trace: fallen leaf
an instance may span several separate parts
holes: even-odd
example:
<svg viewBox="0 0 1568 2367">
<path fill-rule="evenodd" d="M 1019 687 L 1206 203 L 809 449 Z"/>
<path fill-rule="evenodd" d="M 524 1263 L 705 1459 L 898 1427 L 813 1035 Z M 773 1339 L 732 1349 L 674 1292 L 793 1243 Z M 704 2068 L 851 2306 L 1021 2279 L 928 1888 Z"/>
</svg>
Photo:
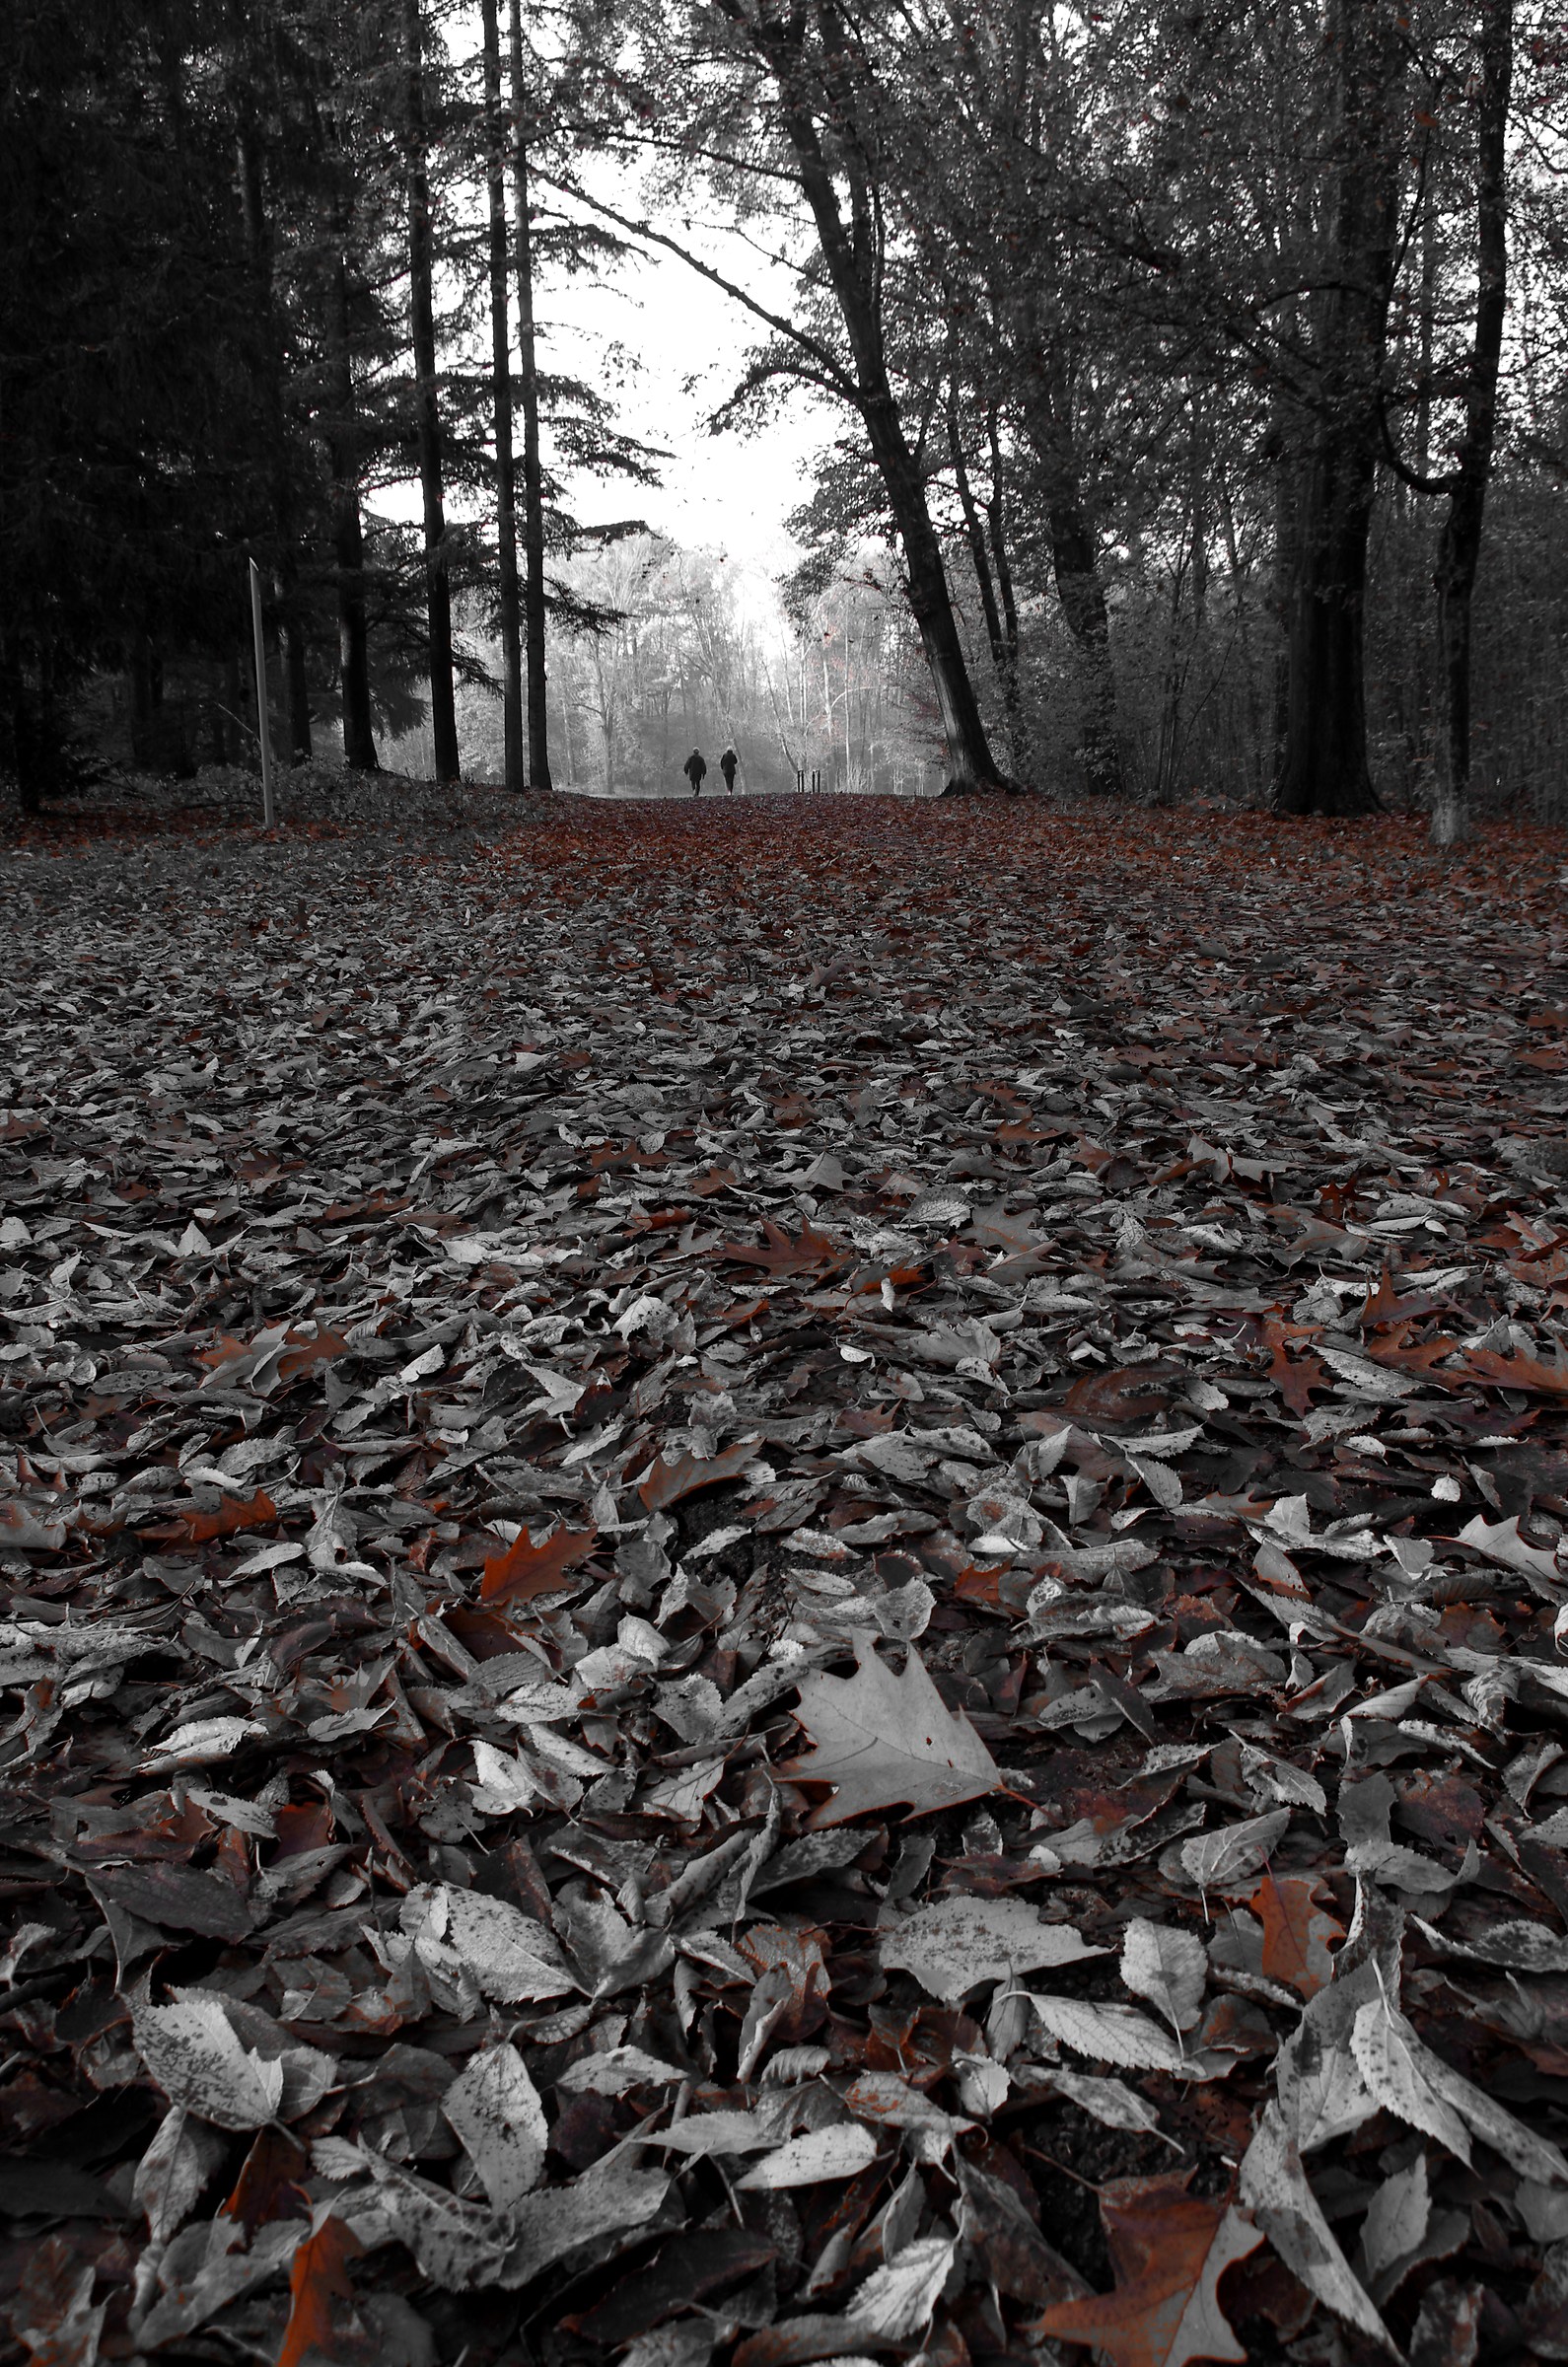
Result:
<svg viewBox="0 0 1568 2367">
<path fill-rule="evenodd" d="M 560 1590 L 567 1573 L 588 1557 L 597 1540 L 597 1529 L 572 1534 L 563 1528 L 552 1532 L 539 1546 L 533 1543 L 526 1527 L 503 1554 L 485 1560 L 480 1592 L 481 1599 L 486 1605 L 501 1606 L 528 1601 Z"/>
<path fill-rule="evenodd" d="M 1208 1960 L 1201 1941 L 1192 1933 L 1178 1927 L 1157 1924 L 1145 1917 L 1134 1917 L 1125 1928 L 1120 1964 L 1123 1985 L 1155 2005 L 1176 2033 L 1193 2029 L 1200 2016 L 1208 1972 Z"/>
<path fill-rule="evenodd" d="M 290 2311 L 275 2367 L 301 2367 L 311 2351 L 329 2358 L 334 2351 L 333 2304 L 351 2308 L 354 2295 L 347 2264 L 363 2251 L 359 2241 L 342 2220 L 329 2213 L 321 2219 L 295 2253 L 290 2267 Z"/>
<path fill-rule="evenodd" d="M 1033 1906 L 1013 1899 L 944 1899 L 911 1914 L 882 1936 L 880 1951 L 884 1966 L 911 1972 L 930 1995 L 953 2005 L 981 1981 L 1003 1979 L 1040 1969 L 1085 1961 L 1105 1952 L 1087 1945 L 1070 1925 L 1047 1922 Z"/>
<path fill-rule="evenodd" d="M 1056 2304 L 1036 2322 L 1035 2332 L 1089 2343 L 1124 2367 L 1182 2367 L 1191 2359 L 1244 2362 L 1248 2354 L 1234 2336 L 1219 2298 L 1218 2284 L 1226 2269 L 1255 2250 L 1263 2235 L 1234 2208 L 1187 2195 L 1187 2175 L 1112 2182 L 1100 2189 L 1102 2217 L 1118 2285 L 1108 2297 Z"/>
<path fill-rule="evenodd" d="M 897 1676 L 872 1645 L 858 1645 L 855 1675 L 846 1680 L 816 1672 L 800 1681 L 798 1718 L 814 1746 L 809 1756 L 784 1762 L 779 1771 L 793 1782 L 832 1784 L 834 1793 L 806 1819 L 809 1829 L 817 1829 L 900 1803 L 919 1816 L 986 1795 L 1001 1787 L 1002 1777 L 985 1746 L 962 1712 L 950 1712 L 943 1703 L 914 1645 L 907 1646 L 903 1671 Z"/>
<path fill-rule="evenodd" d="M 1316 1994 L 1333 1974 L 1333 1944 L 1343 1938 L 1343 1928 L 1330 1913 L 1317 1902 L 1320 1885 L 1314 1877 L 1280 1876 L 1266 1870 L 1247 1901 L 1264 1926 L 1261 1969 L 1268 1977 L 1285 1981 L 1306 2000 Z"/>
</svg>

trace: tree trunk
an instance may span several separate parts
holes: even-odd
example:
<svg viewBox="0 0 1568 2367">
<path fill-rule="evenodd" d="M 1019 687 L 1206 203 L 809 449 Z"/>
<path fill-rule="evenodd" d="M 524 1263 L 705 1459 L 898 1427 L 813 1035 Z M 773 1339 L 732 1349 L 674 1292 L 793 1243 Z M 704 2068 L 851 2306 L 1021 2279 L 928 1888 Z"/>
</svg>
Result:
<svg viewBox="0 0 1568 2367">
<path fill-rule="evenodd" d="M 1311 455 L 1298 521 L 1289 605 L 1284 744 L 1273 803 L 1280 814 L 1356 815 L 1377 809 L 1366 745 L 1364 620 L 1367 554 L 1380 444 L 1378 409 L 1396 250 L 1402 137 L 1397 114 L 1407 56 L 1396 0 L 1337 0 L 1335 31 L 1338 83 L 1339 182 L 1332 251 L 1319 307 L 1317 394 Z"/>
<path fill-rule="evenodd" d="M 133 762 L 141 769 L 152 769 L 155 759 L 155 711 L 162 698 L 161 664 L 147 634 L 138 630 L 132 641 L 130 671 L 131 705 L 130 744 Z"/>
<path fill-rule="evenodd" d="M 992 404 L 987 421 L 991 474 L 991 493 L 985 509 L 991 553 L 1002 610 L 1007 665 L 1004 680 L 1004 695 L 1010 715 L 1016 715 L 1019 698 L 1019 621 L 1007 539 L 1005 477 L 1000 446 L 997 408 Z"/>
<path fill-rule="evenodd" d="M 338 617 L 339 673 L 344 761 L 350 768 L 374 772 L 380 769 L 373 730 L 369 674 L 363 531 L 359 490 L 357 426 L 349 330 L 346 258 L 339 246 L 330 270 L 326 305 L 328 398 L 331 408 L 328 448 L 331 511 Z M 340 243 L 343 225 L 333 224 Z"/>
<path fill-rule="evenodd" d="M 1288 621 L 1283 755 L 1275 790 L 1275 810 L 1282 814 L 1358 815 L 1378 808 L 1368 762 L 1365 708 L 1364 616 L 1367 544 L 1375 490 L 1375 455 L 1369 442 L 1331 431 L 1322 435 L 1307 484 Z"/>
<path fill-rule="evenodd" d="M 964 456 L 957 401 L 951 395 L 946 409 L 950 454 L 989 644 L 999 682 L 1006 677 L 1006 654 L 1002 625 L 985 534 Z"/>
<path fill-rule="evenodd" d="M 263 156 L 252 97 L 258 76 L 245 0 L 233 0 L 231 18 L 235 40 L 234 97 L 238 181 L 249 271 L 264 324 L 265 363 L 262 404 L 266 425 L 276 555 L 271 571 L 272 593 L 282 643 L 291 761 L 309 761 L 313 752 L 305 636 L 298 592 L 294 491 L 288 429 L 279 359 L 281 351 L 273 274 L 273 243 L 265 206 Z"/>
<path fill-rule="evenodd" d="M 291 546 L 285 545 L 285 558 L 273 577 L 283 657 L 291 762 L 308 763 L 313 755 L 312 723 L 307 665 L 307 644 L 301 615 L 297 584 L 297 570 Z"/>
<path fill-rule="evenodd" d="M 1082 670 L 1081 746 L 1086 784 L 1092 794 L 1120 795 L 1124 784 L 1116 721 L 1116 690 L 1110 650 L 1107 604 L 1099 574 L 1093 531 L 1077 498 L 1050 500 L 1046 508 L 1055 581 L 1064 615 L 1078 645 Z"/>
<path fill-rule="evenodd" d="M 852 109 L 842 58 L 835 58 L 830 108 L 840 140 L 836 172 L 848 180 L 852 221 L 845 223 L 835 182 L 819 136 L 806 84 L 802 16 L 782 23 L 763 10 L 749 16 L 740 0 L 719 0 L 726 14 L 745 34 L 774 79 L 779 94 L 783 128 L 796 158 L 828 278 L 854 358 L 854 396 L 903 552 L 907 593 L 930 674 L 950 764 L 948 794 L 1006 786 L 994 762 L 965 661 L 920 465 L 909 447 L 890 379 L 883 331 L 875 205 L 852 138 L 846 138 L 845 108 Z"/>
<path fill-rule="evenodd" d="M 407 118 L 406 173 L 411 329 L 416 385 L 416 419 L 426 565 L 428 661 L 434 775 L 439 783 L 452 784 L 461 778 L 455 700 L 451 596 L 446 532 L 434 323 L 432 224 L 428 175 L 422 57 L 421 0 L 402 0 Z"/>
<path fill-rule="evenodd" d="M 1073 438 L 1069 399 L 1057 356 L 1046 350 L 1034 303 L 1028 299 L 1022 307 L 1022 337 L 1026 375 L 1025 429 L 1041 471 L 1053 574 L 1063 614 L 1078 650 L 1081 691 L 1079 740 L 1086 786 L 1092 795 L 1119 795 L 1123 789 L 1115 681 L 1110 648 L 1108 610 L 1099 568 L 1095 535 L 1083 497 Z"/>
<path fill-rule="evenodd" d="M 488 255 L 492 344 L 492 388 L 497 492 L 498 607 L 502 661 L 505 787 L 516 794 L 525 787 L 521 645 L 510 353 L 507 218 L 497 0 L 481 0 L 489 244 Z"/>
<path fill-rule="evenodd" d="M 35 706 L 30 690 L 20 635 L 9 633 L 0 638 L 0 682 L 4 692 L 0 702 L 0 759 L 9 765 L 16 782 L 19 811 L 27 818 L 39 813 L 50 783 Z"/>
<path fill-rule="evenodd" d="M 513 117 L 514 240 L 519 308 L 520 394 L 524 428 L 523 616 L 527 680 L 528 780 L 534 791 L 548 792 L 552 787 L 549 753 L 546 658 L 546 600 L 539 406 L 534 292 L 533 236 L 528 158 L 529 97 L 524 76 L 521 0 L 509 0 L 509 61 Z"/>
<path fill-rule="evenodd" d="M 1463 429 L 1440 539 L 1435 575 L 1440 658 L 1447 699 L 1446 736 L 1441 743 L 1439 784 L 1430 833 L 1435 844 L 1453 845 L 1467 835 L 1470 771 L 1470 679 L 1472 600 L 1495 437 L 1499 368 L 1507 302 L 1506 142 L 1513 61 L 1513 0 L 1480 0 L 1481 85 L 1477 133 L 1477 299 Z"/>
</svg>

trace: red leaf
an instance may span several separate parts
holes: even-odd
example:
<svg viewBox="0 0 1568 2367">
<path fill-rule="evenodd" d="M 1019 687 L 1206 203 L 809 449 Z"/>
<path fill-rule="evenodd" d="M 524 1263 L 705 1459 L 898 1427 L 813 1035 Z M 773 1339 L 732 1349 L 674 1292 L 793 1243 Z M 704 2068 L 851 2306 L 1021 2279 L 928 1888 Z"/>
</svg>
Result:
<svg viewBox="0 0 1568 2367">
<path fill-rule="evenodd" d="M 485 1560 L 480 1592 L 482 1602 L 487 1604 L 524 1602 L 560 1589 L 567 1572 L 589 1556 L 598 1536 L 597 1526 L 579 1534 L 558 1528 L 539 1545 L 534 1544 L 525 1527 L 504 1554 Z"/>
<path fill-rule="evenodd" d="M 1283 1981 L 1308 2000 L 1329 1981 L 1333 1972 L 1332 1943 L 1343 1938 L 1343 1926 L 1315 1901 L 1320 1884 L 1313 1877 L 1277 1877 L 1266 1871 L 1248 1901 L 1263 1923 L 1262 1972 L 1271 1978 Z"/>
<path fill-rule="evenodd" d="M 1312 1391 L 1327 1392 L 1332 1386 L 1334 1376 L 1310 1352 L 1293 1360 L 1286 1354 L 1287 1342 L 1319 1336 L 1320 1326 L 1299 1327 L 1265 1319 L 1262 1327 L 1263 1338 L 1272 1355 L 1269 1376 L 1288 1407 L 1300 1416 L 1309 1411 L 1309 1400 Z"/>
<path fill-rule="evenodd" d="M 1117 2284 L 1111 2294 L 1062 2302 L 1044 2312 L 1032 2331 L 1090 2344 L 1120 2367 L 1181 2367 L 1194 2358 L 1244 2363 L 1246 2356 L 1219 2305 L 1217 2285 L 1226 2268 L 1260 2246 L 1263 2234 L 1232 2207 L 1186 2194 L 1187 2174 L 1111 2182 L 1101 2188 L 1101 2210 Z"/>
<path fill-rule="evenodd" d="M 1551 1368 L 1522 1351 L 1506 1357 L 1494 1349 L 1473 1348 L 1465 1354 L 1462 1370 L 1469 1376 L 1486 1380 L 1501 1388 L 1519 1390 L 1525 1393 L 1568 1397 L 1568 1362 L 1560 1362 Z"/>
<path fill-rule="evenodd" d="M 249 1501 L 227 1497 L 215 1511 L 185 1513 L 173 1522 L 137 1531 L 138 1536 L 153 1542 L 207 1543 L 249 1529 L 269 1526 L 278 1519 L 278 1510 L 272 1499 L 260 1490 Z"/>
<path fill-rule="evenodd" d="M 286 2218 L 309 2218 L 312 2209 L 303 2185 L 312 2173 L 309 2153 L 293 2136 L 281 2128 L 271 2124 L 258 2130 L 235 2187 L 221 2208 L 226 2217 L 244 2222 L 249 2240 L 258 2226 Z"/>
<path fill-rule="evenodd" d="M 347 2272 L 348 2264 L 364 2248 L 344 2222 L 330 2216 L 295 2253 L 290 2275 L 291 2307 L 275 2367 L 298 2367 L 312 2349 L 331 2357 L 334 2346 L 331 2304 L 353 2305 L 353 2289 Z"/>
<path fill-rule="evenodd" d="M 672 1465 L 660 1457 L 638 1488 L 639 1497 L 650 1514 L 695 1491 L 738 1474 L 755 1457 L 757 1450 L 755 1439 L 732 1446 L 706 1461 L 699 1461 L 688 1453 L 678 1456 Z"/>
<path fill-rule="evenodd" d="M 349 1343 L 345 1336 L 335 1331 L 327 1330 L 310 1338 L 293 1339 L 286 1353 L 280 1358 L 278 1370 L 280 1382 L 287 1382 L 320 1361 L 332 1359 L 348 1351 Z"/>
<path fill-rule="evenodd" d="M 830 1238 L 815 1231 L 805 1220 L 798 1240 L 794 1240 L 772 1221 L 763 1222 L 768 1247 L 760 1249 L 733 1243 L 723 1243 L 720 1254 L 729 1261 L 754 1265 L 776 1276 L 812 1272 L 846 1262 L 846 1253 Z"/>
</svg>

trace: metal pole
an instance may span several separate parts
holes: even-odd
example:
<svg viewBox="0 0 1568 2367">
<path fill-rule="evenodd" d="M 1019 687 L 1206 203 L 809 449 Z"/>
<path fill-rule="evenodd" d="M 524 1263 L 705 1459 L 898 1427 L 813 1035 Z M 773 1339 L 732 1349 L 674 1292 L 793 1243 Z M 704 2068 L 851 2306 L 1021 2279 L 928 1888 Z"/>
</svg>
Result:
<svg viewBox="0 0 1568 2367">
<path fill-rule="evenodd" d="M 259 745 L 261 753 L 264 826 L 273 827 L 275 818 L 264 651 L 260 580 L 254 558 L 249 561 L 249 580 L 253 636 Z"/>
</svg>

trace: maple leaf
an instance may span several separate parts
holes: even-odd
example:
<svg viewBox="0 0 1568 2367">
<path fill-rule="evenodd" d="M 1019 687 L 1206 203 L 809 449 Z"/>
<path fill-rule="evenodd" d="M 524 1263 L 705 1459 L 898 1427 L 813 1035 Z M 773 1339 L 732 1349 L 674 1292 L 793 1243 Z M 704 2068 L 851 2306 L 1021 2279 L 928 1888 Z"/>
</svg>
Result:
<svg viewBox="0 0 1568 2367">
<path fill-rule="evenodd" d="M 1268 1976 L 1286 1982 L 1308 2000 L 1331 1978 L 1333 1970 L 1332 1944 L 1343 1937 L 1343 1927 L 1316 1900 L 1320 1885 L 1316 1877 L 1276 1876 L 1266 1871 L 1247 1901 L 1263 1922 L 1262 1972 Z"/>
<path fill-rule="evenodd" d="M 815 1747 L 809 1756 L 784 1763 L 779 1771 L 792 1781 L 833 1784 L 835 1793 L 806 1820 L 810 1829 L 842 1823 L 855 1816 L 900 1804 L 919 1816 L 1001 1790 L 1004 1780 L 985 1745 L 962 1711 L 948 1711 L 914 1646 L 909 1646 L 901 1676 L 869 1644 L 858 1648 L 856 1672 L 849 1680 L 815 1671 L 800 1681 L 798 1716 Z"/>
<path fill-rule="evenodd" d="M 584 1532 L 573 1533 L 561 1528 L 551 1533 L 542 1543 L 535 1546 L 525 1527 L 505 1553 L 485 1560 L 480 1591 L 482 1603 L 501 1604 L 527 1601 L 560 1589 L 567 1572 L 589 1556 L 598 1535 L 596 1526 Z"/>
<path fill-rule="evenodd" d="M 1033 2331 L 1090 2344 L 1122 2367 L 1180 2367 L 1194 2359 L 1244 2363 L 1247 2354 L 1237 2339 L 1220 2306 L 1217 2283 L 1227 2268 L 1254 2251 L 1263 2240 L 1261 2232 L 1232 2206 L 1193 2197 L 1184 2192 L 1190 2172 L 1147 2179 L 1112 2181 L 1101 2188 L 1101 2210 L 1117 2284 L 1112 2294 L 1058 2303 L 1035 2321 Z"/>
<path fill-rule="evenodd" d="M 313 2350 L 324 2357 L 335 2356 L 336 2346 L 332 2322 L 332 2304 L 352 2306 L 354 2296 L 347 2265 L 364 2248 L 344 2221 L 329 2215 L 295 2253 L 290 2271 L 290 2312 L 275 2367 L 298 2367 Z"/>
</svg>

